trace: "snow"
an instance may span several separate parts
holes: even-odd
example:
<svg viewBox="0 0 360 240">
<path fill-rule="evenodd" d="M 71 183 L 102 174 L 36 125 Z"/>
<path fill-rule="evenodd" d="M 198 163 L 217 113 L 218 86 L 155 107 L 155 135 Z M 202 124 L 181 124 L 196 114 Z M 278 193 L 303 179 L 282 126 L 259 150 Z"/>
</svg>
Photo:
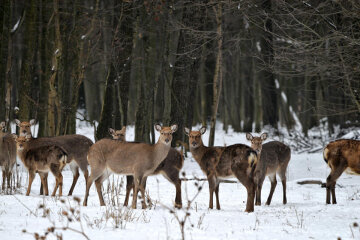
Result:
<svg viewBox="0 0 360 240">
<path fill-rule="evenodd" d="M 261 52 L 261 48 L 259 40 L 258 42 L 257 40 L 256 45 L 258 52 Z"/>
<path fill-rule="evenodd" d="M 20 23 L 21 18 L 20 17 L 14 26 L 11 31 L 11 33 L 14 33 L 17 29 Z"/>
<path fill-rule="evenodd" d="M 287 99 L 286 94 L 282 91 L 281 90 L 281 95 L 284 102 L 285 103 L 287 103 Z"/>
<path fill-rule="evenodd" d="M 308 180 L 318 180 L 325 182 L 330 170 L 323 160 L 322 153 L 297 153 L 293 151 L 287 173 L 287 192 L 288 204 L 282 205 L 282 187 L 279 179 L 270 207 L 264 205 L 270 189 L 270 182 L 266 179 L 263 186 L 262 195 L 262 206 L 255 206 L 255 213 L 245 213 L 246 189 L 239 183 L 220 183 L 220 198 L 221 210 L 208 210 L 209 194 L 207 181 L 199 181 L 203 187 L 200 193 L 191 205 L 189 218 L 185 225 L 185 239 L 335 239 L 339 237 L 343 239 L 360 239 L 359 228 L 353 226 L 353 222 L 360 223 L 360 189 L 359 176 L 343 174 L 337 182 L 336 192 L 338 205 L 325 205 L 325 189 L 316 184 L 306 185 L 298 185 L 297 181 Z M 122 206 L 125 192 L 124 185 L 120 189 L 120 194 L 113 196 L 107 191 L 108 185 L 126 180 L 123 176 L 114 175 L 104 182 L 104 196 L 107 206 L 99 207 L 99 201 L 94 184 L 91 188 L 87 207 L 78 206 L 72 197 L 65 196 L 61 197 L 39 196 L 40 181 L 38 175 L 34 180 L 30 196 L 25 196 L 27 181 L 27 174 L 21 165 L 18 171 L 22 178 L 22 187 L 19 193 L 12 195 L 0 194 L 0 240 L 34 239 L 32 233 L 44 234 L 47 228 L 52 226 L 52 221 L 58 229 L 67 225 L 68 220 L 61 213 L 69 210 L 71 206 L 80 211 L 81 224 L 76 220 L 68 224 L 74 229 L 81 231 L 81 225 L 90 239 L 113 239 L 117 238 L 126 239 L 181 239 L 181 234 L 179 226 L 173 214 L 167 209 L 172 207 L 175 196 L 175 187 L 160 175 L 149 177 L 147 183 L 147 190 L 153 202 L 153 207 L 141 211 L 141 205 L 138 200 L 138 209 L 134 210 Z M 218 123 L 215 138 L 215 144 L 221 146 L 242 143 L 248 144 L 244 133 L 237 133 L 230 129 L 227 134 L 221 129 L 222 125 Z M 185 160 L 183 170 L 189 178 L 195 176 L 201 178 L 206 178 L 189 153 Z M 182 186 L 182 199 L 185 206 L 187 197 L 191 198 L 198 192 L 193 181 L 183 181 Z M 78 123 L 77 133 L 85 135 L 94 140 L 93 127 L 84 123 Z M 83 199 L 85 191 L 85 181 L 81 173 L 73 195 Z M 67 168 L 63 171 L 64 181 L 64 195 L 69 190 L 72 180 L 72 172 Z M 85 239 L 79 233 L 69 230 L 54 230 L 63 234 L 63 239 Z M 130 141 L 134 139 L 134 126 L 128 126 L 126 138 Z M 49 192 L 54 185 L 54 177 L 49 173 Z M 50 210 L 47 217 L 42 217 L 45 212 L 43 208 L 38 208 L 40 203 Z M 203 142 L 207 145 L 209 134 L 208 130 L 203 136 Z M 111 206 L 110 199 L 121 202 L 120 206 Z M 180 218 L 184 218 L 184 210 L 176 210 Z M 64 204 L 59 200 L 64 199 Z M 28 233 L 23 233 L 24 228 Z M 56 239 L 53 235 L 50 239 Z M 192 129 L 201 127 L 197 126 Z"/>
</svg>

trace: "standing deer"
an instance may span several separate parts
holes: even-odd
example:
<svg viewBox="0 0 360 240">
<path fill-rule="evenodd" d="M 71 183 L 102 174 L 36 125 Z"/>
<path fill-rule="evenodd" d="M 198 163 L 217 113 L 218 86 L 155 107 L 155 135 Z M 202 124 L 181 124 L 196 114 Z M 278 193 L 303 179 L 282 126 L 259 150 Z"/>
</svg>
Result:
<svg viewBox="0 0 360 240">
<path fill-rule="evenodd" d="M 206 128 L 202 127 L 199 131 L 191 131 L 187 128 L 184 129 L 189 138 L 189 142 L 190 150 L 194 158 L 200 166 L 201 170 L 206 174 L 208 180 L 210 197 L 209 204 L 209 208 L 213 209 L 213 197 L 214 191 L 216 196 L 216 208 L 220 211 L 219 194 L 219 184 L 221 179 L 235 176 L 247 189 L 247 195 L 248 193 L 245 212 L 253 212 L 254 208 L 255 186 L 252 178 L 252 174 L 257 162 L 257 155 L 255 151 L 248 146 L 241 144 L 237 144 L 224 147 L 207 147 L 203 145 L 201 136 L 206 132 Z"/>
<path fill-rule="evenodd" d="M 175 207 L 180 208 L 182 207 L 181 188 L 181 181 L 179 177 L 179 173 L 182 167 L 184 162 L 182 153 L 181 153 L 175 149 L 170 148 L 168 155 L 166 157 L 155 170 L 152 175 L 156 175 L 161 173 L 165 178 L 175 185 L 176 191 L 175 203 Z M 109 129 L 109 133 L 112 135 L 113 139 L 124 142 L 126 134 L 126 128 L 125 126 L 120 130 L 115 130 L 111 128 Z M 134 187 L 133 176 L 127 176 L 126 189 L 126 195 L 124 203 L 124 207 L 128 205 L 128 201 L 131 189 L 135 188 Z M 146 178 L 145 176 L 144 184 L 143 188 L 146 189 Z"/>
<path fill-rule="evenodd" d="M 354 140 L 343 139 L 331 142 L 326 146 L 323 152 L 323 156 L 325 161 L 332 170 L 327 178 L 326 185 L 326 204 L 330 204 L 330 198 L 331 200 L 330 191 L 332 196 L 332 203 L 336 205 L 335 186 L 337 180 L 345 170 L 350 173 L 360 175 L 360 141 Z"/>
<path fill-rule="evenodd" d="M 172 135 L 177 129 L 177 125 L 173 125 L 170 127 L 161 127 L 159 124 L 155 125 L 155 129 L 160 132 L 160 136 L 156 144 L 136 143 L 115 141 L 111 139 L 103 139 L 95 143 L 90 149 L 88 155 L 88 159 L 91 169 L 91 174 L 87 182 L 86 191 L 83 205 L 87 207 L 87 201 L 91 185 L 95 181 L 101 207 L 105 205 L 101 188 L 102 182 L 106 179 L 113 173 L 133 176 L 135 180 L 135 184 L 132 204 L 132 208 L 136 209 L 138 191 L 140 190 L 142 197 L 142 209 L 146 208 L 145 197 L 145 191 L 143 187 L 147 176 L 152 175 L 156 169 L 163 161 L 171 148 Z"/>
<path fill-rule="evenodd" d="M 54 145 L 59 146 L 65 150 L 68 156 L 67 161 L 73 174 L 73 181 L 70 189 L 68 195 L 72 195 L 75 186 L 79 177 L 79 167 L 84 174 L 85 182 L 86 182 L 88 178 L 88 170 L 87 153 L 89 149 L 93 143 L 90 139 L 86 137 L 81 135 L 74 134 L 72 135 L 68 135 L 53 137 L 47 137 L 41 139 L 46 139 L 49 143 L 49 145 Z M 15 120 L 17 125 L 20 129 L 20 136 L 32 136 L 31 131 L 31 127 L 37 122 L 33 119 L 28 122 L 20 122 L 19 120 Z"/>
<path fill-rule="evenodd" d="M 41 139 L 35 139 L 28 136 L 19 136 L 14 135 L 16 143 L 17 149 L 17 154 L 27 169 L 29 173 L 29 181 L 26 196 L 29 196 L 31 190 L 31 186 L 35 176 L 35 173 L 39 173 L 44 189 L 44 194 L 48 196 L 48 191 L 47 178 L 48 172 L 51 171 L 56 179 L 56 183 L 53 191 L 51 196 L 55 196 L 57 190 L 59 187 L 59 196 L 62 196 L 62 192 L 63 178 L 61 172 L 66 163 L 67 156 L 65 151 L 61 147 L 53 145 L 48 145 Z"/>
<path fill-rule="evenodd" d="M 1 121 L 0 126 L 0 166 L 2 169 L 2 176 L 3 180 L 2 185 L 2 190 L 5 190 L 5 181 L 7 181 L 7 187 L 10 188 L 11 178 L 13 167 L 15 165 L 16 161 L 16 144 L 11 134 L 6 133 L 5 130 L 6 123 Z"/>
<path fill-rule="evenodd" d="M 262 144 L 267 138 L 267 134 L 263 133 L 260 137 L 253 137 L 249 132 L 246 135 L 247 140 L 251 141 L 251 146 L 258 154 L 259 160 L 255 169 L 254 174 L 254 180 L 256 187 L 256 200 L 255 205 L 261 205 L 261 191 L 264 179 L 268 176 L 271 183 L 271 187 L 269 195 L 265 205 L 270 205 L 274 191 L 276 187 L 277 183 L 276 177 L 276 173 L 278 174 L 282 182 L 283 190 L 283 204 L 287 204 L 286 191 L 286 173 L 287 167 L 291 157 L 291 151 L 289 147 L 282 143 L 278 141 L 273 141 L 266 143 L 263 146 Z"/>
</svg>

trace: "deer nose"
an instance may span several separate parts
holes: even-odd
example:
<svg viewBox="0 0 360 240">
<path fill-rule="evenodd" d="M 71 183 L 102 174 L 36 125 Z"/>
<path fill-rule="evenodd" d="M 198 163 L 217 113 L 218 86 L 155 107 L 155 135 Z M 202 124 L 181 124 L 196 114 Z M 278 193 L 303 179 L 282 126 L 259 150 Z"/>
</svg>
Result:
<svg viewBox="0 0 360 240">
<path fill-rule="evenodd" d="M 168 143 L 169 141 L 169 139 L 165 139 L 165 142 Z"/>
<path fill-rule="evenodd" d="M 26 130 L 23 130 L 23 133 L 26 133 Z"/>
<path fill-rule="evenodd" d="M 192 143 L 193 146 L 196 146 L 196 142 L 194 140 Z"/>
</svg>

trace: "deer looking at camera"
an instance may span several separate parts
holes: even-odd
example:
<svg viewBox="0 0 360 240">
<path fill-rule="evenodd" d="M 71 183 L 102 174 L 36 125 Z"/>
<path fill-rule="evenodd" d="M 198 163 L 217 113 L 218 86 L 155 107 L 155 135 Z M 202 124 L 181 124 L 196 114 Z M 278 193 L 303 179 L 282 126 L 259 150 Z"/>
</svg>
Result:
<svg viewBox="0 0 360 240">
<path fill-rule="evenodd" d="M 16 161 L 16 144 L 11 134 L 5 132 L 6 123 L 1 121 L 0 126 L 0 168 L 2 168 L 2 190 L 5 190 L 5 183 L 7 180 L 7 187 L 10 188 L 11 183 L 11 179 L 13 167 L 15 165 Z"/>
<path fill-rule="evenodd" d="M 278 141 L 273 141 L 263 144 L 263 143 L 267 138 L 267 133 L 263 133 L 260 137 L 253 137 L 250 133 L 246 133 L 246 137 L 251 143 L 251 147 L 258 153 L 259 159 L 256 167 L 254 173 L 254 180 L 256 187 L 256 200 L 255 205 L 261 205 L 261 191 L 264 180 L 267 175 L 271 183 L 271 187 L 269 195 L 265 205 L 270 205 L 274 191 L 277 185 L 276 174 L 278 174 L 282 182 L 283 190 L 283 204 L 287 204 L 286 191 L 286 173 L 287 167 L 291 157 L 291 151 L 289 147 L 282 143 Z"/>
<path fill-rule="evenodd" d="M 354 174 L 360 175 L 360 141 L 356 140 L 342 139 L 331 142 L 324 148 L 323 155 L 324 159 L 327 164 L 331 169 L 331 171 L 326 181 L 326 204 L 330 204 L 330 200 L 332 196 L 332 204 L 336 204 L 335 187 L 337 180 L 345 170 L 349 173 Z M 329 195 L 331 191 L 331 196 Z"/>
<path fill-rule="evenodd" d="M 184 129 L 189 138 L 189 142 L 190 150 L 194 158 L 200 166 L 201 170 L 206 174 L 208 180 L 210 197 L 209 204 L 209 208 L 213 209 L 213 197 L 214 191 L 216 196 L 216 208 L 220 211 L 219 194 L 219 184 L 221 179 L 235 176 L 246 188 L 248 194 L 245 212 L 253 212 L 254 208 L 255 186 L 252 178 L 252 174 L 257 162 L 257 155 L 255 151 L 248 146 L 241 144 L 237 144 L 224 147 L 207 147 L 203 145 L 201 136 L 206 132 L 206 128 L 202 127 L 199 131 L 191 131 L 187 128 Z"/>
<path fill-rule="evenodd" d="M 182 167 L 184 162 L 182 153 L 181 153 L 175 149 L 170 148 L 168 155 L 166 157 L 155 170 L 152 175 L 156 175 L 161 173 L 168 181 L 175 185 L 176 191 L 175 203 L 175 207 L 182 208 L 181 187 L 181 181 L 179 177 L 179 173 Z M 111 128 L 109 130 L 110 135 L 112 135 L 113 139 L 118 141 L 125 142 L 126 130 L 125 126 L 120 130 L 115 130 Z M 131 189 L 135 188 L 134 187 L 133 176 L 127 176 L 126 189 L 126 195 L 124 203 L 124 207 L 128 205 L 128 201 Z M 144 182 L 143 188 L 146 189 L 146 176 Z"/>
<path fill-rule="evenodd" d="M 86 137 L 81 135 L 74 134 L 72 135 L 68 135 L 52 137 L 47 137 L 41 138 L 45 144 L 50 145 L 55 145 L 60 147 L 64 149 L 68 156 L 67 161 L 73 174 L 73 181 L 70 189 L 68 195 L 72 195 L 75 186 L 79 177 L 79 167 L 84 175 L 86 182 L 88 177 L 88 170 L 87 153 L 89 149 L 93 143 L 90 139 Z M 17 125 L 20 129 L 19 130 L 20 136 L 27 136 L 32 137 L 31 126 L 35 125 L 36 121 L 33 119 L 28 122 L 20 122 L 19 120 L 15 120 Z M 40 194 L 43 192 L 41 187 Z"/>
<path fill-rule="evenodd" d="M 59 187 L 59 196 L 63 196 L 62 195 L 63 178 L 61 172 L 63 168 L 66 164 L 67 156 L 64 150 L 58 146 L 50 145 L 46 145 L 43 141 L 26 136 L 19 136 L 14 135 L 16 143 L 17 149 L 17 154 L 27 169 L 29 173 L 29 181 L 26 196 L 29 196 L 31 190 L 31 186 L 35 176 L 35 173 L 39 173 L 44 189 L 44 194 L 48 195 L 47 175 L 50 170 L 56 179 L 56 183 L 53 191 L 51 196 L 55 196 L 57 190 Z"/>
<path fill-rule="evenodd" d="M 144 182 L 147 176 L 152 175 L 156 169 L 163 161 L 171 148 L 172 135 L 177 129 L 177 125 L 173 125 L 170 127 L 161 127 L 159 124 L 155 125 L 155 129 L 160 132 L 160 136 L 156 144 L 136 143 L 115 141 L 111 139 L 103 139 L 95 143 L 90 149 L 88 155 L 88 159 L 91 169 L 91 174 L 87 182 L 86 191 L 83 205 L 87 207 L 87 201 L 91 185 L 95 181 L 101 207 L 105 205 L 101 189 L 102 182 L 110 176 L 113 173 L 133 176 L 135 180 L 134 182 L 135 186 L 133 195 L 132 208 L 136 209 L 138 191 L 140 190 L 142 197 L 142 209 L 146 208 L 145 197 Z"/>
</svg>

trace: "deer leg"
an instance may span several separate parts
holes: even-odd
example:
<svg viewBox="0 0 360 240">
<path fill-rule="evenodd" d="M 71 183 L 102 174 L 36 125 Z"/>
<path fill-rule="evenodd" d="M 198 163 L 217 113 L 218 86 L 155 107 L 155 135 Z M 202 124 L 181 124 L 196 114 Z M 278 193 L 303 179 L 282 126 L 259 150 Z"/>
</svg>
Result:
<svg viewBox="0 0 360 240">
<path fill-rule="evenodd" d="M 254 210 L 255 190 L 255 184 L 252 178 L 248 177 L 246 171 L 246 169 L 242 171 L 238 169 L 239 168 L 235 165 L 232 165 L 232 170 L 235 175 L 240 182 L 246 187 L 247 191 L 247 200 L 245 212 L 253 212 Z"/>
<path fill-rule="evenodd" d="M 69 191 L 68 196 L 71 196 L 73 192 L 74 188 L 76 184 L 80 174 L 79 173 L 79 167 L 73 163 L 70 163 L 70 168 L 73 174 L 73 181 L 71 187 Z"/>
<path fill-rule="evenodd" d="M 135 209 L 136 209 L 137 201 L 137 197 L 141 182 L 142 178 L 143 177 L 138 176 L 134 176 L 134 190 L 133 195 L 132 208 Z"/>
<path fill-rule="evenodd" d="M 342 166 L 337 166 L 332 168 L 330 173 L 327 179 L 326 186 L 327 195 L 326 196 L 326 204 L 330 204 L 330 192 L 331 190 L 332 200 L 332 204 L 336 204 L 337 203 L 336 200 L 335 189 L 336 181 L 341 175 L 346 168 L 346 165 L 344 164 L 340 165 Z"/>
<path fill-rule="evenodd" d="M 210 196 L 209 203 L 209 208 L 212 209 L 213 209 L 213 197 L 216 186 L 216 179 L 213 175 L 209 176 L 211 175 L 208 176 L 209 192 Z"/>
<path fill-rule="evenodd" d="M 11 183 L 10 185 L 11 181 L 11 177 L 12 173 L 10 170 L 10 168 L 7 172 L 7 186 L 9 190 L 11 187 Z"/>
<path fill-rule="evenodd" d="M 142 198 L 141 202 L 142 204 L 142 209 L 146 209 L 147 205 L 146 207 L 146 200 L 145 193 L 146 183 L 147 177 L 143 177 L 141 181 L 140 188 L 140 190 Z"/>
<path fill-rule="evenodd" d="M 283 204 L 286 204 L 287 203 L 286 190 L 286 169 L 283 170 L 285 171 L 280 172 L 280 175 L 279 173 L 282 182 L 283 190 Z"/>
<path fill-rule="evenodd" d="M 175 167 L 174 167 L 170 169 L 165 169 L 165 171 L 161 173 L 165 178 L 173 184 L 175 185 L 176 190 L 175 203 L 175 207 L 180 209 L 181 208 L 182 208 L 181 188 L 181 181 L 179 177 L 179 170 Z"/>
<path fill-rule="evenodd" d="M 269 176 L 269 179 L 271 183 L 271 187 L 270 192 L 268 198 L 266 202 L 266 205 L 270 205 L 274 191 L 276 187 L 277 183 L 276 177 L 276 173 L 273 173 L 275 174 Z"/>
<path fill-rule="evenodd" d="M 100 206 L 105 206 L 105 204 L 102 193 L 102 181 L 103 183 L 102 179 L 103 180 L 101 176 L 100 179 L 99 177 L 96 181 L 95 179 L 95 183 L 99 199 L 100 203 Z"/>
<path fill-rule="evenodd" d="M 56 179 L 56 184 L 53 191 L 52 196 L 55 196 L 58 188 L 59 188 L 59 196 L 63 196 L 62 195 L 63 177 L 60 170 L 60 166 L 57 164 L 51 164 L 50 167 L 51 172 L 52 172 Z"/>
<path fill-rule="evenodd" d="M 44 174 L 43 173 L 39 173 L 41 181 L 41 185 L 44 186 L 45 185 L 44 180 Z"/>
<path fill-rule="evenodd" d="M 220 183 L 217 179 L 216 184 L 215 190 L 216 200 L 216 206 L 217 210 L 220 210 L 219 195 L 219 185 Z"/>
<path fill-rule="evenodd" d="M 124 204 L 124 206 L 128 206 L 128 202 L 131 189 L 135 188 L 134 187 L 134 180 L 133 176 L 129 175 L 130 176 L 126 176 L 126 194 Z"/>
<path fill-rule="evenodd" d="M 87 199 L 88 201 L 89 191 L 91 186 L 93 182 L 103 175 L 104 169 L 104 168 L 100 169 L 91 169 L 91 174 L 88 178 L 86 184 L 86 190 L 84 199 L 83 204 L 83 206 L 87 206 Z M 101 205 L 101 201 L 100 199 L 100 203 Z"/>
<path fill-rule="evenodd" d="M 33 181 L 35 177 L 35 172 L 32 170 L 28 170 L 29 172 L 29 181 L 27 190 L 26 195 L 27 196 L 29 196 L 31 190 L 31 186 Z"/>
<path fill-rule="evenodd" d="M 265 175 L 262 176 L 261 174 L 261 177 L 259 172 L 256 172 L 255 175 L 254 179 L 255 189 L 256 192 L 255 193 L 256 198 L 255 205 L 260 206 L 261 204 L 261 192 L 263 183 L 265 176 Z"/>
<path fill-rule="evenodd" d="M 5 186 L 6 176 L 5 170 L 2 170 L 2 190 L 5 190 Z"/>
</svg>

